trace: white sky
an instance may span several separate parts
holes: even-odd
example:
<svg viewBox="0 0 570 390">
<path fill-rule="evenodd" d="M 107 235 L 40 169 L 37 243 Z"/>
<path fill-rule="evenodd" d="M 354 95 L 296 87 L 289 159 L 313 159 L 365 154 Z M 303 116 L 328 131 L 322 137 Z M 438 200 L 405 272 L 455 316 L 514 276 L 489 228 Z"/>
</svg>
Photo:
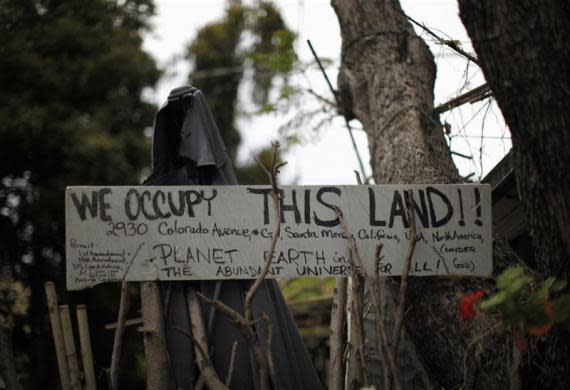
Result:
<svg viewBox="0 0 570 390">
<path fill-rule="evenodd" d="M 153 20 L 154 32 L 145 38 L 144 48 L 153 55 L 166 73 L 156 90 L 146 95 L 158 104 L 165 100 L 170 90 L 186 82 L 190 67 L 182 58 L 186 45 L 205 24 L 218 20 L 223 16 L 226 0 L 157 0 L 157 15 Z M 472 160 L 453 157 L 462 175 L 475 174 L 472 179 L 477 179 L 489 171 L 510 149 L 510 135 L 495 104 L 488 106 L 485 101 L 445 113 L 439 118 L 451 124 L 453 137 L 450 149 L 465 155 L 474 156 Z M 343 119 L 337 118 L 330 126 L 321 129 L 315 141 L 294 147 L 286 157 L 288 164 L 281 178 L 283 185 L 296 180 L 298 184 L 355 184 L 354 171 L 359 167 Z M 298 34 L 297 53 L 302 62 L 312 61 L 312 56 L 306 44 L 307 39 L 311 40 L 319 56 L 332 59 L 334 64 L 326 69 L 329 77 L 335 85 L 340 58 L 341 38 L 337 19 L 329 0 L 279 0 L 275 2 L 289 27 Z M 466 61 L 428 39 L 438 67 L 435 94 L 436 105 L 483 83 L 481 72 L 476 66 L 470 65 L 466 84 L 465 79 Z M 467 51 L 471 51 L 468 38 L 459 19 L 456 0 L 403 0 L 402 4 L 405 12 L 416 20 L 437 31 L 461 42 Z M 277 137 L 277 130 L 288 118 L 278 115 L 239 118 L 238 127 L 242 132 L 243 140 L 239 155 L 241 161 L 246 159 Z M 331 96 L 320 72 L 315 69 L 307 72 L 308 80 L 299 78 L 298 83 L 306 82 L 322 95 Z M 354 134 L 362 157 L 370 174 L 368 146 L 365 133 L 357 130 Z M 250 111 L 246 84 L 240 92 L 240 110 Z M 483 150 L 482 171 L 480 156 L 481 145 Z M 312 129 L 298 129 L 299 132 L 312 132 Z M 480 137 L 483 131 L 485 136 L 482 144 Z"/>
</svg>

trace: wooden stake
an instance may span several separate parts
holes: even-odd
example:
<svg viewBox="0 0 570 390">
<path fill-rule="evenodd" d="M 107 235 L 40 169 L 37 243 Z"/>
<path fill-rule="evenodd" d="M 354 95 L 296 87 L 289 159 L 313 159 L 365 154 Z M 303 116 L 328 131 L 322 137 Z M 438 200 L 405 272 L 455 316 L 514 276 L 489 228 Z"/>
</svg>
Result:
<svg viewBox="0 0 570 390">
<path fill-rule="evenodd" d="M 78 362 L 72 325 L 69 307 L 68 305 L 59 305 L 59 311 L 63 334 L 64 343 L 69 373 L 70 385 L 72 390 L 80 390 L 82 389 Z"/>
<path fill-rule="evenodd" d="M 77 319 L 79 332 L 79 336 L 85 380 L 85 390 L 96 390 L 96 382 L 95 375 L 89 331 L 88 319 L 86 307 L 85 305 L 79 305 L 76 309 Z"/>
<path fill-rule="evenodd" d="M 162 305 L 158 282 L 143 282 L 141 285 L 141 294 L 142 312 L 144 324 L 144 344 L 146 364 L 147 382 L 146 390 L 158 390 L 169 389 L 169 376 L 170 372 L 166 344 Z"/>
<path fill-rule="evenodd" d="M 57 300 L 57 294 L 55 288 L 54 283 L 50 281 L 45 283 L 45 289 L 52 331 L 58 364 L 61 386 L 62 390 L 71 390 L 69 375 L 69 371 L 66 356 L 61 321 L 59 315 L 59 310 Z"/>
<path fill-rule="evenodd" d="M 119 367 L 121 356 L 126 319 L 130 304 L 130 300 L 128 294 L 128 283 L 123 280 L 121 288 L 120 303 L 116 329 L 115 332 L 112 355 L 111 364 L 109 371 L 110 384 L 111 390 L 118 390 L 119 378 Z"/>
<path fill-rule="evenodd" d="M 331 315 L 330 332 L 330 349 L 329 372 L 329 390 L 342 390 L 344 387 L 344 368 L 343 359 L 345 340 L 344 324 L 346 317 L 347 283 L 347 278 L 340 277 L 336 279 Z"/>
</svg>

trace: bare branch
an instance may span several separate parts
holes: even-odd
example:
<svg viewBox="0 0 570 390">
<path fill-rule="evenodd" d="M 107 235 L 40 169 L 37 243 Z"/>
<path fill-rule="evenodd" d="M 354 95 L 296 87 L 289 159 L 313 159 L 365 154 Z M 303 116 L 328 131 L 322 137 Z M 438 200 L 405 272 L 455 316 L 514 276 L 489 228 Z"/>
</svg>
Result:
<svg viewBox="0 0 570 390">
<path fill-rule="evenodd" d="M 206 330 L 200 303 L 193 288 L 188 287 L 186 290 L 188 308 L 191 320 L 191 326 L 192 334 L 178 327 L 174 328 L 188 335 L 192 340 L 195 347 L 196 355 L 196 361 L 201 373 L 203 380 L 210 389 L 219 390 L 227 390 L 228 388 L 221 380 L 217 374 L 210 359 L 207 349 L 207 343 Z"/>
<path fill-rule="evenodd" d="M 243 315 L 217 299 L 211 299 L 200 293 L 188 292 L 188 298 L 189 304 L 195 300 L 191 296 L 197 296 L 212 306 L 230 319 L 242 334 L 253 352 L 259 371 L 259 382 L 261 390 L 270 390 L 269 377 L 271 377 L 274 389 L 280 389 L 271 353 L 272 323 L 265 312 L 258 320 L 253 321 L 251 305 L 253 298 L 265 279 L 270 269 L 276 245 L 280 235 L 281 225 L 281 192 L 278 187 L 276 177 L 280 170 L 286 163 L 277 163 L 277 151 L 280 146 L 278 142 L 273 142 L 273 154 L 270 169 L 267 168 L 256 159 L 256 160 L 268 175 L 270 180 L 275 216 L 275 224 L 268 254 L 263 270 L 248 290 L 245 297 Z M 256 335 L 254 324 L 261 319 L 268 322 L 268 354 L 264 351 Z M 211 378 L 208 368 L 205 356 L 202 363 L 202 374 L 209 387 Z M 227 385 L 220 382 L 224 389 L 228 387 L 233 373 L 234 357 L 232 357 L 228 371 Z M 200 305 L 196 304 L 197 308 L 193 310 L 198 310 Z M 192 321 L 193 331 L 194 333 L 194 321 Z M 216 374 L 215 380 L 220 381 Z M 216 386 L 221 385 L 216 382 Z"/>
<path fill-rule="evenodd" d="M 279 238 L 281 227 L 281 211 L 280 192 L 277 183 L 276 177 L 279 172 L 279 169 L 287 163 L 277 163 L 277 156 L 280 145 L 278 142 L 273 142 L 273 155 L 270 170 L 262 166 L 268 175 L 272 189 L 271 195 L 273 199 L 273 204 L 275 223 L 269 250 L 265 264 L 262 271 L 250 288 L 246 294 L 244 306 L 245 318 L 248 322 L 252 319 L 251 303 L 257 291 L 265 279 L 269 271 L 277 242 Z"/>
<path fill-rule="evenodd" d="M 336 103 L 328 99 L 317 93 L 312 89 L 310 88 L 306 88 L 305 91 L 312 95 L 319 100 L 324 103 L 336 109 L 337 107 Z"/>
<path fill-rule="evenodd" d="M 428 33 L 431 36 L 439 43 L 448 47 L 460 55 L 464 57 L 475 64 L 479 65 L 478 59 L 473 55 L 463 50 L 454 40 L 450 39 L 445 39 L 436 34 L 436 33 L 424 25 L 424 24 L 417 21 L 412 18 L 396 8 L 393 8 L 398 12 L 406 17 L 409 21 Z"/>
<path fill-rule="evenodd" d="M 284 389 L 282 385 L 281 385 L 272 353 L 273 326 L 272 321 L 266 313 L 262 313 L 261 317 L 267 324 L 268 329 L 267 330 L 267 357 L 269 369 L 270 374 L 273 385 L 273 389 L 278 390 Z"/>
<path fill-rule="evenodd" d="M 264 390 L 269 389 L 269 383 L 268 379 L 269 369 L 267 359 L 262 347 L 257 338 L 251 323 L 246 320 L 240 313 L 226 305 L 222 302 L 218 300 L 212 300 L 200 293 L 196 293 L 200 298 L 206 302 L 212 305 L 219 311 L 230 319 L 242 334 L 254 354 L 255 359 L 259 367 L 258 367 L 260 375 L 260 387 Z"/>
<path fill-rule="evenodd" d="M 474 103 L 490 96 L 491 92 L 490 87 L 487 83 L 475 88 L 452 99 L 438 106 L 434 110 L 434 114 L 440 114 L 467 103 Z"/>
</svg>

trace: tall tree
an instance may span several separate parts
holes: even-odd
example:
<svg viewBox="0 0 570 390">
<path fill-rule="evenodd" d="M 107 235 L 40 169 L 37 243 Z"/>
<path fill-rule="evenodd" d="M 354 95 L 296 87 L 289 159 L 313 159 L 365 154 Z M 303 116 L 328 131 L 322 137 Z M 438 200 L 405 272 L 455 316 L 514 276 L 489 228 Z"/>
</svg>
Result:
<svg viewBox="0 0 570 390">
<path fill-rule="evenodd" d="M 484 74 L 511 131 L 516 172 L 520 191 L 525 205 L 536 255 L 536 262 L 532 266 L 545 277 L 553 275 L 567 280 L 570 275 L 570 63 L 570 44 L 567 38 L 569 33 L 570 3 L 561 0 L 535 1 L 531 0 L 519 1 L 508 0 L 488 1 L 459 0 L 461 16 L 479 59 Z M 567 374 L 570 370 L 570 336 L 568 332 L 559 331 L 537 346 L 538 353 L 531 354 L 530 364 L 526 367 L 528 388 L 570 388 L 570 379 Z M 547 369 L 540 375 L 535 375 L 536 365 Z"/>
<path fill-rule="evenodd" d="M 371 160 L 376 183 L 455 183 L 461 180 L 452 161 L 438 117 L 434 114 L 433 91 L 436 70 L 433 57 L 425 43 L 416 34 L 404 14 L 397 0 L 336 0 L 333 5 L 339 19 L 343 41 L 338 86 L 344 115 L 358 118 L 366 129 L 370 146 Z M 462 323 L 459 318 L 457 295 L 470 289 L 492 289 L 492 282 L 485 280 L 449 279 L 438 278 L 413 278 L 408 285 L 408 303 L 405 322 L 407 331 L 413 340 L 433 382 L 446 388 L 456 388 L 461 386 L 481 388 L 508 388 L 508 373 L 507 358 L 511 353 L 507 335 L 491 332 L 497 320 L 488 315 L 471 323 Z M 502 245 L 495 245 L 494 259 L 495 273 L 516 257 Z M 387 290 L 396 295 L 395 281 L 388 281 Z M 476 339 L 481 347 L 476 354 L 469 344 Z M 369 334 L 371 341 L 375 334 Z"/>
<path fill-rule="evenodd" d="M 28 341 L 18 349 L 29 352 L 24 372 L 35 372 L 29 378 L 31 387 L 52 387 L 50 372 L 56 372 L 48 361 L 53 363 L 46 310 L 43 304 L 43 282 L 50 279 L 62 280 L 64 249 L 64 189 L 69 184 L 137 184 L 149 157 L 149 146 L 143 135 L 144 128 L 152 125 L 155 107 L 141 99 L 143 89 L 154 85 L 160 75 L 154 60 L 141 49 L 142 34 L 148 27 L 148 19 L 155 12 L 152 0 L 127 0 L 119 2 L 108 0 L 92 0 L 87 7 L 83 2 L 68 0 L 44 0 L 32 1 L 0 0 L 0 140 L 0 215 L 3 239 L 12 235 L 18 239 L 3 242 L 2 265 L 32 288 L 29 323 L 31 331 L 29 335 L 19 331 L 17 336 Z"/>
<path fill-rule="evenodd" d="M 187 54 L 193 65 L 190 80 L 194 85 L 203 91 L 228 149 L 229 155 L 236 168 L 236 174 L 240 182 L 250 184 L 266 182 L 266 175 L 254 163 L 236 164 L 236 156 L 241 140 L 241 135 L 236 123 L 240 106 L 238 91 L 243 82 L 247 80 L 252 88 L 252 106 L 260 107 L 268 103 L 270 91 L 274 85 L 274 80 L 279 76 L 285 77 L 291 70 L 296 59 L 293 49 L 294 34 L 286 26 L 279 11 L 271 2 L 259 1 L 251 6 L 245 6 L 239 1 L 229 1 L 222 20 L 203 26 L 189 45 Z M 267 160 L 272 155 L 268 149 L 261 153 L 261 158 Z M 244 77 L 244 73 L 249 70 L 254 74 L 251 79 Z"/>
</svg>

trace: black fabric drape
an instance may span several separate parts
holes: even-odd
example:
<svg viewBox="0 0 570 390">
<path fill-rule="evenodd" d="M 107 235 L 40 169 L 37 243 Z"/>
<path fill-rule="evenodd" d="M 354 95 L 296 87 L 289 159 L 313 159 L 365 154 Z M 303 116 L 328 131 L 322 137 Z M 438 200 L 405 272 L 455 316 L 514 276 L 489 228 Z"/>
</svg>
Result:
<svg viewBox="0 0 570 390">
<path fill-rule="evenodd" d="M 173 90 L 156 115 L 153 144 L 153 172 L 144 185 L 233 185 L 238 184 L 219 132 L 202 93 L 194 87 L 184 86 Z M 189 336 L 191 320 L 184 291 L 186 286 L 192 286 L 210 298 L 217 298 L 242 313 L 245 294 L 252 281 L 230 281 L 171 282 L 160 283 L 166 311 L 165 319 L 166 338 L 172 377 L 177 389 L 192 390 L 200 374 L 195 364 L 194 348 Z M 286 389 L 321 389 L 321 384 L 286 303 L 276 282 L 268 279 L 262 285 L 252 303 L 253 314 L 256 319 L 264 312 L 270 317 L 273 324 L 272 352 L 281 382 Z M 213 363 L 219 376 L 224 380 L 227 372 L 233 343 L 238 339 L 238 347 L 231 389 L 259 389 L 257 368 L 253 356 L 241 334 L 224 315 L 215 312 L 211 305 L 203 304 L 202 308 L 208 331 L 208 341 Z M 256 326 L 256 332 L 262 344 L 266 348 L 267 330 L 266 322 L 260 321 Z"/>
</svg>

